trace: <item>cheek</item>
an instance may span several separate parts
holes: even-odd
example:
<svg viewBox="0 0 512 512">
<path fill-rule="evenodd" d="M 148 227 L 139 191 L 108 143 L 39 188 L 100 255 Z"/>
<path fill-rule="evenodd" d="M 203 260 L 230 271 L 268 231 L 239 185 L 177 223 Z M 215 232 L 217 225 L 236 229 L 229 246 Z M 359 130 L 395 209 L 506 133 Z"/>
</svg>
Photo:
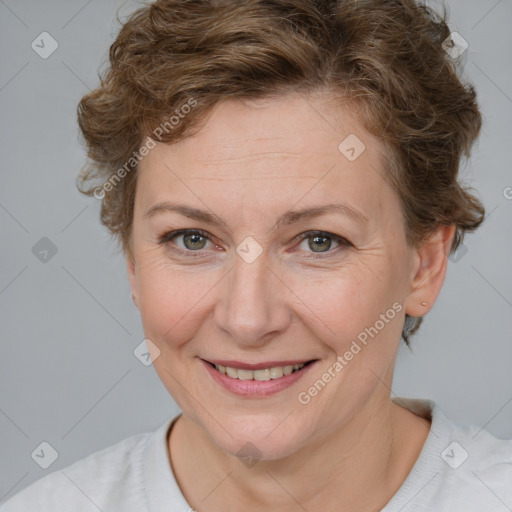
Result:
<svg viewBox="0 0 512 512">
<path fill-rule="evenodd" d="M 218 279 L 214 279 L 212 273 L 198 271 L 193 269 L 177 268 L 171 266 L 160 258 L 141 258 L 141 264 L 138 270 L 138 281 L 139 307 L 145 334 L 151 339 L 155 338 L 156 344 L 177 345 L 192 338 L 207 313 L 208 305 L 208 292 L 213 289 Z"/>
<path fill-rule="evenodd" d="M 391 268 L 383 268 L 377 273 L 375 267 L 368 267 L 364 265 L 356 265 L 331 271 L 322 276 L 314 275 L 309 276 L 305 275 L 295 276 L 290 286 L 298 298 L 295 312 L 310 329 L 331 349 L 339 355 L 348 350 L 355 339 L 363 343 L 377 336 L 381 339 L 395 340 L 401 331 L 400 314 L 402 308 L 398 277 L 391 274 Z M 383 261 L 383 267 L 392 267 Z M 385 279 L 378 276 L 387 276 Z"/>
<path fill-rule="evenodd" d="M 301 399 L 310 399 L 317 411 L 324 415 L 324 422 L 333 427 L 355 414 L 376 390 L 385 392 L 387 388 L 380 384 L 386 381 L 387 372 L 396 355 L 403 323 L 403 307 L 393 281 L 393 276 L 389 274 L 387 279 L 377 279 L 373 271 L 369 273 L 358 266 L 358 271 L 341 272 L 338 278 L 329 277 L 322 280 L 309 281 L 309 285 L 300 285 L 302 280 L 295 283 L 299 290 L 297 294 L 307 306 L 301 309 L 302 320 L 324 346 L 329 354 L 316 377 L 303 385 Z M 319 380 L 327 384 L 324 389 Z"/>
</svg>

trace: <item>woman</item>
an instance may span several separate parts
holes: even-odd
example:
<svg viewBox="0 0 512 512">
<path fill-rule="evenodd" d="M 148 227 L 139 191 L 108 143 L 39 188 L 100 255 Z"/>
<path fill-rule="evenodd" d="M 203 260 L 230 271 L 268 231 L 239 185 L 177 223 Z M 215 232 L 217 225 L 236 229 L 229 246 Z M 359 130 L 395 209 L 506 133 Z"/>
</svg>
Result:
<svg viewBox="0 0 512 512">
<path fill-rule="evenodd" d="M 412 0 L 315 2 L 304 0 L 196 1 L 159 0 L 138 10 L 124 25 L 110 51 L 110 67 L 100 86 L 82 99 L 78 114 L 91 164 L 82 174 L 81 190 L 102 200 L 101 220 L 123 245 L 134 302 L 140 311 L 148 352 L 158 375 L 183 412 L 153 432 L 131 437 L 36 482 L 4 505 L 2 512 L 27 510 L 204 511 L 400 511 L 459 511 L 504 510 L 512 508 L 512 441 L 500 440 L 480 428 L 450 422 L 431 400 L 390 399 L 394 364 L 401 337 L 407 344 L 441 291 L 450 254 L 485 218 L 482 203 L 456 180 L 461 157 L 468 156 L 482 124 L 474 89 L 461 83 L 453 59 L 455 44 L 444 18 Z"/>
</svg>

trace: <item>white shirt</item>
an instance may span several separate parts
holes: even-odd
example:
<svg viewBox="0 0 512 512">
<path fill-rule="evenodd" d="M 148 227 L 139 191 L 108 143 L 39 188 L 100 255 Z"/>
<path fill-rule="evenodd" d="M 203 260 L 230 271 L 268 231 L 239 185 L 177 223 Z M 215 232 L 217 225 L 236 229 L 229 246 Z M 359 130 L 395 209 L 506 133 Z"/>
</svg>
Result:
<svg viewBox="0 0 512 512">
<path fill-rule="evenodd" d="M 174 477 L 167 450 L 167 432 L 179 415 L 165 421 L 156 431 L 138 434 L 88 456 L 61 470 L 54 471 L 29 486 L 0 506 L 0 512 L 106 512 L 189 512 L 193 510 L 182 495 Z M 419 457 L 405 481 L 394 496 L 381 512 L 504 512 L 512 510 L 512 440 L 500 440 L 478 426 L 456 423 L 446 418 L 436 403 L 430 400 L 394 398 L 393 401 L 432 421 L 431 429 Z"/>
</svg>

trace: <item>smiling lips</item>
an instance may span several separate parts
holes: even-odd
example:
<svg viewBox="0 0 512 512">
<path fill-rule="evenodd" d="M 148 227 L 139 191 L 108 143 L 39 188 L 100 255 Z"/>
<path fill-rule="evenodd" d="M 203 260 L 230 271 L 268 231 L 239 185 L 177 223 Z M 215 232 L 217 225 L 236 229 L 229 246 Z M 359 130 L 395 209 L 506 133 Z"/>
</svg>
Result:
<svg viewBox="0 0 512 512">
<path fill-rule="evenodd" d="M 225 389 L 236 395 L 244 397 L 263 397 L 275 394 L 291 386 L 306 374 L 317 360 L 274 361 L 256 364 L 249 364 L 236 361 L 218 360 L 203 360 L 202 363 L 214 382 L 218 383 Z"/>
</svg>

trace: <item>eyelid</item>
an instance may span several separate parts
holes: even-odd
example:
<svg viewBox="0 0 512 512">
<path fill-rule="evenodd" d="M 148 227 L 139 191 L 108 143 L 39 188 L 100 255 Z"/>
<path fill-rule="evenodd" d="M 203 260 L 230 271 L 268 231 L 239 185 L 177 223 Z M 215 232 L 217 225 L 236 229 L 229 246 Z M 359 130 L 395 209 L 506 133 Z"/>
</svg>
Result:
<svg viewBox="0 0 512 512">
<path fill-rule="evenodd" d="M 199 234 L 210 241 L 213 241 L 211 235 L 205 231 L 200 229 L 192 228 L 185 229 L 181 229 L 172 231 L 165 231 L 162 235 L 158 236 L 158 244 L 164 244 L 169 241 L 181 235 L 192 233 L 196 233 Z"/>
</svg>

